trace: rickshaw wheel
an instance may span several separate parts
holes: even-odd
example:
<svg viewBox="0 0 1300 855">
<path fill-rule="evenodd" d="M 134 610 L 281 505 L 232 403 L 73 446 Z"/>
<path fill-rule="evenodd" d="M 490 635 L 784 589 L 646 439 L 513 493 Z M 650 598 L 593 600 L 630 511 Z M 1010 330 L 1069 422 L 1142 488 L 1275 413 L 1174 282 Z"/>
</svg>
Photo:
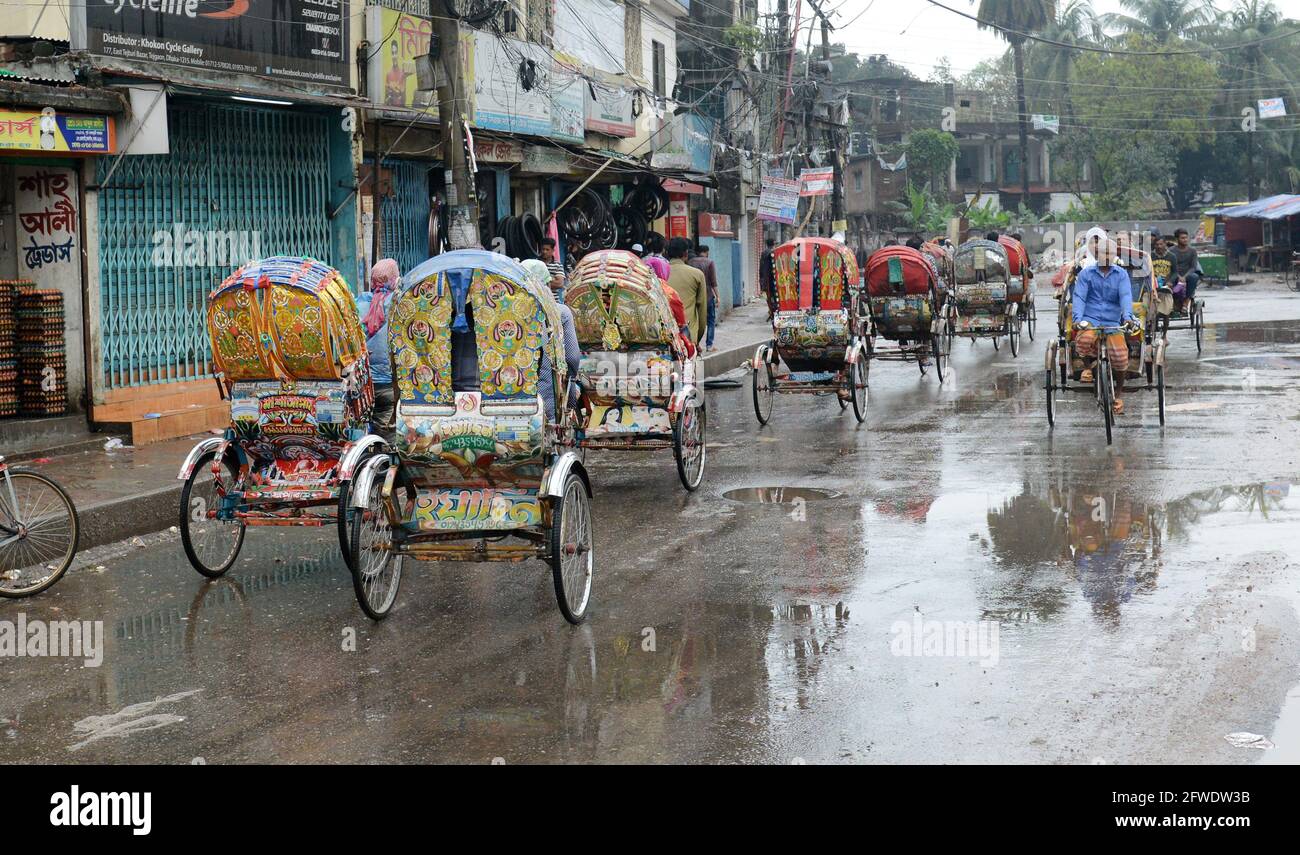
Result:
<svg viewBox="0 0 1300 855">
<path fill-rule="evenodd" d="M 944 356 L 940 342 L 940 336 L 931 336 L 931 346 L 933 363 L 935 367 L 936 375 L 938 382 L 942 385 L 945 379 L 944 368 Z"/>
<path fill-rule="evenodd" d="M 1055 396 L 1054 373 L 1050 368 L 1045 371 L 1046 377 L 1045 387 L 1046 395 L 1047 416 L 1049 422 L 1049 426 L 1054 427 L 1055 421 L 1055 414 L 1054 410 Z"/>
<path fill-rule="evenodd" d="M 580 476 L 572 472 L 567 475 L 561 497 L 554 502 L 551 528 L 549 534 L 550 562 L 558 605 L 565 619 L 572 624 L 580 624 L 585 619 L 590 596 L 594 564 L 590 500 Z"/>
<path fill-rule="evenodd" d="M 393 533 L 385 511 L 382 493 L 384 479 L 378 477 L 372 482 L 365 507 L 351 514 L 350 560 L 349 565 L 359 605 L 368 617 L 378 621 L 386 616 L 394 604 L 400 584 L 402 561 L 393 551 Z"/>
<path fill-rule="evenodd" d="M 1165 406 L 1166 396 L 1165 377 L 1163 364 L 1156 367 L 1156 384 L 1158 400 L 1159 424 L 1164 427 L 1166 421 L 1166 410 Z"/>
<path fill-rule="evenodd" d="M 1204 328 L 1203 309 L 1202 304 L 1198 303 L 1193 307 L 1192 320 L 1192 325 L 1195 331 L 1196 344 L 1198 355 L 1202 353 Z"/>
<path fill-rule="evenodd" d="M 1028 307 L 1026 323 L 1029 337 L 1032 343 L 1035 339 L 1037 315 L 1036 305 L 1031 293 L 1026 296 L 1026 302 Z"/>
<path fill-rule="evenodd" d="M 997 353 L 1000 349 L 1000 335 L 996 335 L 992 337 L 993 348 Z"/>
<path fill-rule="evenodd" d="M 339 485 L 337 511 L 337 531 L 341 553 L 346 564 L 350 566 L 352 558 L 349 542 L 349 537 L 351 530 L 351 511 L 348 506 L 350 501 L 350 481 L 341 481 Z"/>
<path fill-rule="evenodd" d="M 860 424 L 865 420 L 868 400 L 867 370 L 868 360 L 861 358 L 853 364 L 850 371 L 851 383 L 850 390 L 854 413 L 856 420 Z"/>
<path fill-rule="evenodd" d="M 699 488 L 704 473 L 706 453 L 705 434 L 707 419 L 704 404 L 697 407 L 685 407 L 673 424 L 673 448 L 679 479 L 686 490 L 692 492 Z M 695 448 L 694 455 L 688 450 Z"/>
<path fill-rule="evenodd" d="M 234 563 L 242 547 L 247 528 L 243 522 L 225 522 L 207 518 L 207 511 L 220 505 L 220 501 L 211 469 L 215 453 L 208 452 L 198 460 L 183 486 L 180 505 L 179 526 L 183 548 L 190 563 L 199 573 L 209 578 L 217 578 L 225 574 Z M 229 457 L 222 460 L 226 483 L 233 488 L 238 472 Z"/>
<path fill-rule="evenodd" d="M 1098 362 L 1094 370 L 1096 374 L 1096 381 L 1099 385 L 1099 404 L 1103 412 L 1106 432 L 1107 446 L 1111 445 L 1113 441 L 1113 432 L 1114 414 L 1113 405 L 1114 399 L 1113 380 L 1108 363 Z"/>
<path fill-rule="evenodd" d="M 761 368 L 754 370 L 752 381 L 753 401 L 755 415 L 761 426 L 767 425 L 771 418 L 775 394 L 774 387 L 774 376 L 771 364 L 764 360 Z"/>
<path fill-rule="evenodd" d="M 1013 321 L 1008 319 L 1007 333 L 1011 354 L 1013 358 L 1017 357 L 1019 353 L 1020 335 L 1020 327 L 1018 321 Z"/>
</svg>

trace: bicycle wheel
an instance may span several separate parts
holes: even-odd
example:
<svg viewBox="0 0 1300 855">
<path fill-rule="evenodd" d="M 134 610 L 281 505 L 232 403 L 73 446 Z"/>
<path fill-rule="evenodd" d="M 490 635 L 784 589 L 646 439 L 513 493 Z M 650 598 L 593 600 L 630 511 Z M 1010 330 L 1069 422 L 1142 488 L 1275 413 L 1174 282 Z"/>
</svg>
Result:
<svg viewBox="0 0 1300 855">
<path fill-rule="evenodd" d="M 74 504 L 60 485 L 45 476 L 31 471 L 9 469 L 5 483 L 0 483 L 0 597 L 16 598 L 34 595 L 49 588 L 63 576 L 75 557 L 79 535 L 79 521 Z"/>
<path fill-rule="evenodd" d="M 856 421 L 860 424 L 865 421 L 866 416 L 869 391 L 868 386 L 868 379 L 869 361 L 864 356 L 860 356 L 859 360 L 851 366 L 850 375 L 852 379 L 851 392 L 851 400 Z"/>
<path fill-rule="evenodd" d="M 402 573 L 403 557 L 395 554 L 393 532 L 388 519 L 382 494 L 384 478 L 377 476 L 372 482 L 364 508 L 354 510 L 351 516 L 352 531 L 349 540 L 351 555 L 349 565 L 358 602 L 364 613 L 373 620 L 380 620 L 388 614 L 396 600 Z"/>
<path fill-rule="evenodd" d="M 761 426 L 767 425 L 771 418 L 775 394 L 775 382 L 771 364 L 764 360 L 761 366 L 753 372 L 752 385 L 752 395 L 755 415 Z"/>
<path fill-rule="evenodd" d="M 680 482 L 689 493 L 698 489 L 703 477 L 706 459 L 706 447 L 704 434 L 706 425 L 706 412 L 703 403 L 698 406 L 688 406 L 679 413 L 673 425 L 673 450 Z"/>
<path fill-rule="evenodd" d="M 1202 354 L 1204 327 L 1203 304 L 1197 303 L 1192 307 L 1192 324 L 1195 331 L 1196 344 L 1198 355 Z"/>
<path fill-rule="evenodd" d="M 550 562 L 557 602 L 564 617 L 571 624 L 580 624 L 586 617 L 594 571 L 593 530 L 589 496 L 580 477 L 574 473 L 568 473 L 560 498 L 554 502 L 549 540 Z"/>
<path fill-rule="evenodd" d="M 1106 432 L 1107 446 L 1113 443 L 1114 403 L 1113 379 L 1107 362 L 1099 361 L 1095 369 L 1098 386 L 1098 397 L 1099 405 L 1103 412 Z M 1101 346 L 1106 347 L 1104 341 Z"/>
<path fill-rule="evenodd" d="M 1028 308 L 1027 319 L 1027 330 L 1031 342 L 1035 340 L 1037 317 L 1036 305 L 1031 294 L 1026 300 Z"/>
<path fill-rule="evenodd" d="M 221 502 L 212 471 L 214 453 L 208 452 L 197 461 L 182 489 L 179 519 L 179 526 L 183 548 L 192 566 L 201 574 L 209 578 L 219 578 L 233 565 L 242 546 L 246 532 L 246 525 L 240 521 L 216 519 L 216 514 Z M 229 457 L 222 460 L 226 490 L 235 488 L 237 472 Z"/>
</svg>

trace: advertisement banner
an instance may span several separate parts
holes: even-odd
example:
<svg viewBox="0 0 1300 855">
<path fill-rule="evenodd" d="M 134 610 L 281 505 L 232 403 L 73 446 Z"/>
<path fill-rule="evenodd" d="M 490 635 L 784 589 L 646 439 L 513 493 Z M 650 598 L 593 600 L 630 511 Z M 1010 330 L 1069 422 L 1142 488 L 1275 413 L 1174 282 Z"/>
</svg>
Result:
<svg viewBox="0 0 1300 855">
<path fill-rule="evenodd" d="M 89 0 L 71 7 L 74 17 L 74 49 L 84 49 L 93 54 L 129 60 L 178 64 L 209 72 L 226 72 L 257 75 L 309 86 L 350 89 L 350 49 L 348 5 L 346 0 L 115 0 L 111 2 Z"/>
<path fill-rule="evenodd" d="M 373 102 L 378 107 L 413 109 L 427 113 L 432 120 L 437 118 L 436 92 L 419 92 L 414 58 L 428 53 L 433 27 L 432 20 L 372 5 L 367 10 L 367 34 L 372 45 L 368 70 L 369 86 Z"/>
<path fill-rule="evenodd" d="M 832 192 L 834 180 L 834 167 L 816 169 L 802 169 L 800 179 L 801 186 L 800 195 L 805 197 L 827 195 Z"/>
<path fill-rule="evenodd" d="M 582 144 L 585 140 L 585 100 L 588 87 L 583 79 L 576 75 L 565 75 L 557 73 L 552 75 L 552 127 L 549 136 L 554 139 Z"/>
<path fill-rule="evenodd" d="M 551 136 L 553 131 L 550 86 L 543 80 L 551 64 L 542 46 L 482 31 L 476 31 L 473 57 L 474 125 L 479 128 L 539 136 Z M 531 88 L 526 88 L 521 77 L 521 56 L 533 60 Z"/>
<path fill-rule="evenodd" d="M 1276 98 L 1264 99 L 1258 100 L 1258 115 L 1260 119 L 1278 118 L 1285 117 L 1287 113 L 1284 99 L 1280 97 Z"/>
<path fill-rule="evenodd" d="M 800 198 L 800 180 L 768 176 L 763 179 L 758 209 L 758 218 L 765 220 L 788 224 L 795 224 Z"/>
<path fill-rule="evenodd" d="M 116 150 L 115 126 L 113 117 L 57 112 L 52 106 L 38 110 L 0 110 L 0 150 L 59 153 L 110 154 Z"/>
<path fill-rule="evenodd" d="M 633 114 L 633 93 L 629 90 L 619 87 L 610 87 L 594 83 L 585 95 L 585 129 L 606 135 L 620 137 L 633 137 L 636 132 L 636 120 Z"/>
</svg>

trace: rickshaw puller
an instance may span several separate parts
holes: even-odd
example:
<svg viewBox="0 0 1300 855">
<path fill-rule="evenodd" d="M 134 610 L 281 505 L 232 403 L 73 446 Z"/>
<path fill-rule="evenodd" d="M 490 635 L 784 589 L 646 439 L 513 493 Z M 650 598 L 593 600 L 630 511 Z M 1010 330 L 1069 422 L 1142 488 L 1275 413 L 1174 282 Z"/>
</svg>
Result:
<svg viewBox="0 0 1300 855">
<path fill-rule="evenodd" d="M 1115 389 L 1114 411 L 1117 415 L 1123 412 L 1122 394 L 1129 357 L 1125 329 L 1135 324 L 1129 275 L 1122 269 L 1112 264 L 1117 251 L 1113 241 L 1107 240 L 1096 245 L 1096 266 L 1085 268 L 1079 272 L 1074 287 L 1072 307 L 1072 321 L 1076 331 L 1074 341 L 1076 352 L 1085 361 L 1080 380 L 1085 384 L 1093 382 L 1093 371 L 1102 330 L 1107 330 L 1105 338 Z"/>
</svg>

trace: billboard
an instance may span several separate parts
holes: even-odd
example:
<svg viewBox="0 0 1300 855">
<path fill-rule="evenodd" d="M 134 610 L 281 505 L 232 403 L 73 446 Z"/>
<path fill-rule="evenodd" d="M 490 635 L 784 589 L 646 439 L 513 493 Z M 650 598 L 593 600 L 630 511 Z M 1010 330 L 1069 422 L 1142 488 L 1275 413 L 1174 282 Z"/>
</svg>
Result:
<svg viewBox="0 0 1300 855">
<path fill-rule="evenodd" d="M 115 151 L 115 125 L 112 117 L 71 113 L 60 113 L 50 106 L 39 110 L 0 110 L 0 149 L 30 152 L 108 154 Z"/>
<path fill-rule="evenodd" d="M 367 35 L 372 46 L 368 71 L 369 79 L 369 91 L 376 106 L 382 108 L 416 109 L 426 112 L 431 119 L 437 119 L 438 115 L 435 93 L 418 91 L 415 57 L 428 53 L 434 25 L 430 19 L 376 6 L 367 7 Z"/>
<path fill-rule="evenodd" d="M 73 47 L 104 57 L 147 62 L 164 62 L 205 71 L 250 74 L 316 87 L 351 88 L 348 0 L 82 0 L 73 3 Z"/>
</svg>

